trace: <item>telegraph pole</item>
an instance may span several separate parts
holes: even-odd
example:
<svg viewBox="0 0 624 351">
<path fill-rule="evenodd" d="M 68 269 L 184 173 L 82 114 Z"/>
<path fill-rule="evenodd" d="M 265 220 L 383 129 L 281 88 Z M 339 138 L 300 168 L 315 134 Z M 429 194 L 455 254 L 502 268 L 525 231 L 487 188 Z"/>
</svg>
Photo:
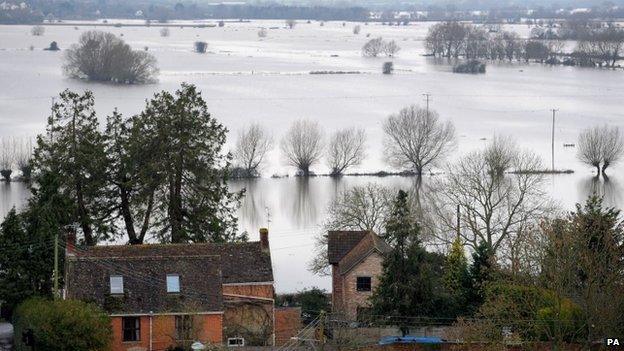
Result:
<svg viewBox="0 0 624 351">
<path fill-rule="evenodd" d="M 559 109 L 551 109 L 552 113 L 552 126 L 551 145 L 551 151 L 552 171 L 556 170 L 555 169 L 555 163 L 554 159 L 555 149 L 555 140 L 554 142 L 555 134 L 555 121 L 556 113 Z"/>
<path fill-rule="evenodd" d="M 429 93 L 423 93 L 425 94 L 421 94 L 425 97 L 426 104 L 426 108 L 427 118 L 429 115 L 429 106 L 430 98 L 431 94 Z"/>
<path fill-rule="evenodd" d="M 55 235 L 54 242 L 54 272 L 53 276 L 54 280 L 54 298 L 56 299 L 60 298 L 59 287 L 59 243 L 58 230 Z"/>
<path fill-rule="evenodd" d="M 458 203 L 457 207 L 456 212 L 457 219 L 456 217 L 457 225 L 457 239 L 459 240 L 461 232 L 460 225 L 460 206 Z"/>
</svg>

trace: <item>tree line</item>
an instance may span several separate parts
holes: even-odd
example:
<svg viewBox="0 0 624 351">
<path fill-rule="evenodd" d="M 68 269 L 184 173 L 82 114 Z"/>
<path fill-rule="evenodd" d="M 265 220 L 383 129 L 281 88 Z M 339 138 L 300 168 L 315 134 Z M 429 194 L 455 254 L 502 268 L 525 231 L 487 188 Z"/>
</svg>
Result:
<svg viewBox="0 0 624 351">
<path fill-rule="evenodd" d="M 570 39 L 570 34 L 558 36 L 552 31 L 534 30 L 531 39 L 521 38 L 517 33 L 503 30 L 492 32 L 487 27 L 454 21 L 448 21 L 433 25 L 429 30 L 425 40 L 425 47 L 432 56 L 451 58 L 481 59 L 498 60 L 537 61 L 551 63 L 561 63 L 558 57 L 570 57 L 562 63 L 573 65 L 615 67 L 617 62 L 621 57 L 624 46 L 624 29 L 612 25 L 593 27 L 584 27 L 583 31 L 574 31 L 574 37 L 578 42 L 573 52 L 569 53 L 564 52 L 564 39 Z M 564 34 L 565 24 L 561 28 L 560 32 Z"/>
</svg>

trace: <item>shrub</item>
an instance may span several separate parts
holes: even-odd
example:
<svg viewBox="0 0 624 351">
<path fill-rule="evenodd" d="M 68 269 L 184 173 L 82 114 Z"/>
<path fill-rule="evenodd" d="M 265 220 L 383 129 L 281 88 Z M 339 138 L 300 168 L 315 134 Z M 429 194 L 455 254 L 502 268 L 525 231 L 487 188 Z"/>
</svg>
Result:
<svg viewBox="0 0 624 351">
<path fill-rule="evenodd" d="M 49 300 L 41 298 L 33 298 L 24 302 L 17 308 L 14 319 L 15 327 L 15 346 L 17 351 L 24 351 L 32 349 L 23 343 L 20 336 L 27 330 L 32 330 L 33 337 L 39 350 L 55 350 L 78 351 L 84 350 L 101 351 L 110 349 L 112 333 L 110 319 L 103 311 L 92 305 L 76 300 Z"/>
<path fill-rule="evenodd" d="M 285 21 L 286 25 L 289 29 L 293 29 L 296 25 L 296 21 L 292 19 L 289 19 Z"/>
<path fill-rule="evenodd" d="M 384 62 L 383 67 L 382 65 L 382 70 L 383 74 L 392 74 L 394 69 L 393 64 L 393 62 Z"/>
<path fill-rule="evenodd" d="M 359 25 L 355 25 L 357 26 L 354 26 L 353 30 L 353 34 L 357 35 L 358 34 L 359 34 L 361 30 L 361 26 Z"/>
<path fill-rule="evenodd" d="M 44 50 L 52 51 L 56 51 L 60 50 L 56 41 L 52 41 L 49 46 L 49 47 Z"/>
<path fill-rule="evenodd" d="M 46 29 L 42 26 L 38 25 L 31 28 L 31 34 L 34 36 L 41 36 L 44 34 L 45 30 Z"/>
<path fill-rule="evenodd" d="M 218 22 L 218 27 L 224 27 L 225 25 L 224 21 L 222 20 Z"/>
<path fill-rule="evenodd" d="M 163 37 L 168 37 L 170 35 L 170 31 L 169 28 L 164 27 L 160 29 L 160 36 Z"/>
<path fill-rule="evenodd" d="M 194 44 L 195 52 L 200 53 L 206 53 L 208 45 L 209 44 L 203 41 L 196 41 Z"/>
<path fill-rule="evenodd" d="M 268 33 L 266 29 L 265 28 L 261 28 L 258 32 L 258 37 L 262 38 L 266 37 Z"/>
<path fill-rule="evenodd" d="M 485 63 L 483 63 L 477 60 L 470 60 L 470 61 L 463 63 L 458 64 L 453 67 L 453 72 L 456 73 L 470 73 L 474 74 L 481 73 L 485 73 L 486 71 L 486 67 Z"/>
<path fill-rule="evenodd" d="M 148 52 L 133 49 L 121 39 L 112 34 L 99 31 L 88 31 L 81 35 L 78 42 L 65 51 L 65 60 L 63 68 L 65 72 L 69 77 L 89 80 L 131 84 L 140 83 L 146 83 L 152 81 L 158 72 L 156 58 Z"/>
</svg>

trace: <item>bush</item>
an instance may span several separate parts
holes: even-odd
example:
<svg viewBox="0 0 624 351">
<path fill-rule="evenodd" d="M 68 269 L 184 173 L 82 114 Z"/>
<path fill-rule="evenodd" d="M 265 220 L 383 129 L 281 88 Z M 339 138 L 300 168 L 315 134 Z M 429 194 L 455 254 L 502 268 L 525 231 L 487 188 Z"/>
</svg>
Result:
<svg viewBox="0 0 624 351">
<path fill-rule="evenodd" d="M 200 53 L 206 53 L 208 45 L 209 44 L 203 41 L 196 41 L 194 44 L 195 52 Z"/>
<path fill-rule="evenodd" d="M 354 26 L 353 30 L 353 34 L 357 35 L 358 34 L 359 34 L 361 30 L 361 26 L 359 25 L 355 25 L 357 26 Z"/>
<path fill-rule="evenodd" d="M 470 73 L 474 74 L 481 73 L 485 73 L 486 71 L 486 67 L 485 63 L 483 63 L 477 60 L 471 60 L 469 61 L 464 63 L 458 64 L 453 67 L 453 72 L 456 73 Z"/>
<path fill-rule="evenodd" d="M 262 38 L 266 37 L 268 33 L 266 29 L 265 28 L 261 28 L 258 32 L 258 37 Z"/>
<path fill-rule="evenodd" d="M 31 28 L 31 34 L 34 36 L 41 36 L 44 34 L 45 30 L 46 29 L 42 26 L 38 25 Z"/>
<path fill-rule="evenodd" d="M 157 63 L 153 55 L 147 52 L 133 49 L 121 39 L 112 34 L 99 31 L 88 31 L 81 35 L 78 42 L 65 51 L 65 60 L 63 68 L 68 77 L 98 81 L 133 84 L 152 82 L 158 72 Z"/>
<path fill-rule="evenodd" d="M 17 308 L 14 319 L 15 331 L 15 347 L 17 351 L 31 350 L 31 348 L 22 343 L 21 336 L 24 331 L 31 330 L 38 350 L 52 350 L 81 351 L 85 350 L 98 351 L 110 350 L 112 333 L 110 319 L 103 311 L 92 305 L 76 300 L 48 300 L 41 298 L 33 298 L 24 302 Z"/>
<path fill-rule="evenodd" d="M 383 74 L 392 74 L 394 69 L 393 64 L 393 62 L 385 62 L 383 65 L 382 70 Z"/>
<path fill-rule="evenodd" d="M 160 36 L 163 37 L 168 37 L 170 35 L 170 31 L 169 28 L 164 27 L 160 29 Z"/>
<path fill-rule="evenodd" d="M 225 25 L 224 21 L 222 20 L 218 22 L 218 27 L 224 27 Z"/>
<path fill-rule="evenodd" d="M 44 50 L 52 51 L 56 51 L 60 50 L 56 41 L 52 41 L 49 46 L 49 47 Z"/>
</svg>

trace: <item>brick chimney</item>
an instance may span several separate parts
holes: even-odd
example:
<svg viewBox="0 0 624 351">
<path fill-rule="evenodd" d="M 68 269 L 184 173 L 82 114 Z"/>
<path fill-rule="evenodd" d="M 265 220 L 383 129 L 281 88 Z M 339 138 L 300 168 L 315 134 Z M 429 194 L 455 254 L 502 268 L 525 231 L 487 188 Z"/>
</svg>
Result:
<svg viewBox="0 0 624 351">
<path fill-rule="evenodd" d="M 66 256 L 76 256 L 76 232 L 74 227 L 72 226 L 67 226 L 66 229 Z"/>
<path fill-rule="evenodd" d="M 260 236 L 260 242 L 261 248 L 263 252 L 269 252 L 269 237 L 268 239 L 269 232 L 267 228 L 260 228 L 259 232 Z"/>
</svg>

